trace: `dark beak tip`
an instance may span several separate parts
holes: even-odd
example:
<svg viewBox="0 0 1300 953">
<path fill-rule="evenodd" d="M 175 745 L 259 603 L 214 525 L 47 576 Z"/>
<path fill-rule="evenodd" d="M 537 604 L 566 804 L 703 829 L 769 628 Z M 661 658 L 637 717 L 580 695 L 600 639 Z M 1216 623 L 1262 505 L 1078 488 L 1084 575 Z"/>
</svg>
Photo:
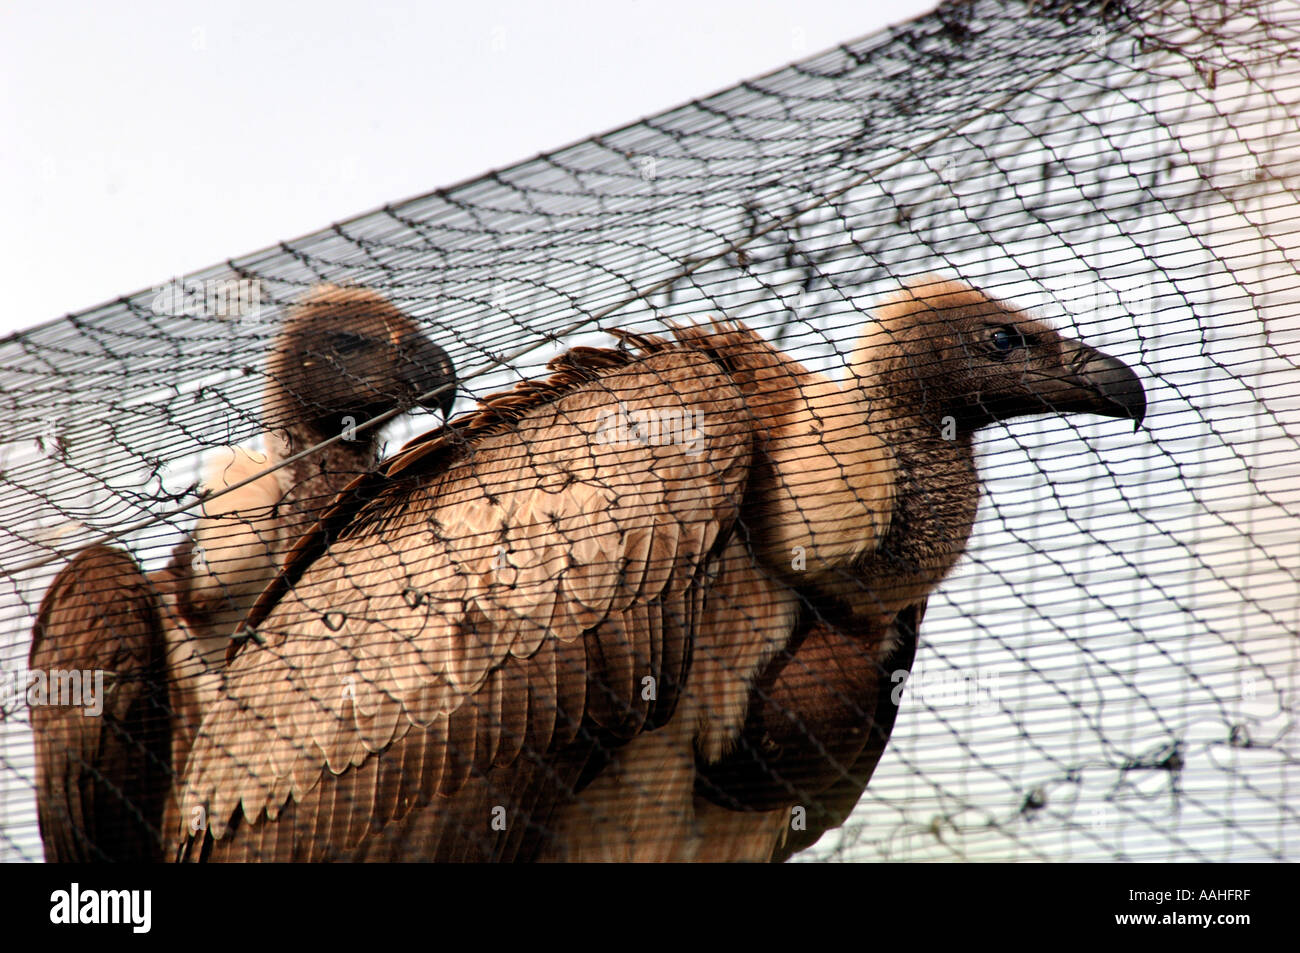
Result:
<svg viewBox="0 0 1300 953">
<path fill-rule="evenodd" d="M 1103 397 L 1108 406 L 1109 415 L 1121 419 L 1129 419 L 1133 421 L 1135 434 L 1142 426 L 1146 415 L 1146 404 L 1143 393 L 1139 390 L 1136 394 L 1130 392 L 1118 395 L 1104 393 Z"/>
<path fill-rule="evenodd" d="M 1141 426 L 1148 410 L 1145 389 L 1140 379 L 1129 365 L 1113 357 L 1095 351 L 1095 356 L 1090 362 L 1083 374 L 1083 383 L 1100 398 L 1099 412 L 1109 416 L 1133 419 L 1135 434 Z"/>
<path fill-rule="evenodd" d="M 411 357 L 402 378 L 411 390 L 410 405 L 429 411 L 442 410 L 447 415 L 456 397 L 456 377 L 454 367 L 449 356 L 443 348 L 420 335 L 419 343 L 411 348 Z M 437 391 L 432 397 L 422 400 L 423 395 Z"/>
</svg>

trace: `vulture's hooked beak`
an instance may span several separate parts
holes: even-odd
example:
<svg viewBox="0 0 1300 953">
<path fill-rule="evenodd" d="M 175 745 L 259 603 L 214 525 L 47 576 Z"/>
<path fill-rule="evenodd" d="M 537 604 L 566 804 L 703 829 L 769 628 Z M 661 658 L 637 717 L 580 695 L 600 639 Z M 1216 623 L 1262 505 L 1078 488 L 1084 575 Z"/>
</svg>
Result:
<svg viewBox="0 0 1300 953">
<path fill-rule="evenodd" d="M 1125 363 L 1078 341 L 1065 340 L 1063 344 L 1063 362 L 1066 372 L 1060 380 L 1061 388 L 1042 395 L 1048 404 L 1057 412 L 1082 412 L 1134 420 L 1136 431 L 1145 417 L 1147 405 L 1143 384 L 1134 371 Z"/>
<path fill-rule="evenodd" d="M 418 403 L 427 410 L 442 410 L 444 417 L 449 416 L 456 397 L 456 381 L 454 368 L 448 355 L 443 348 L 418 333 L 405 338 L 400 349 L 400 378 L 409 388 L 414 397 L 429 396 Z"/>
</svg>

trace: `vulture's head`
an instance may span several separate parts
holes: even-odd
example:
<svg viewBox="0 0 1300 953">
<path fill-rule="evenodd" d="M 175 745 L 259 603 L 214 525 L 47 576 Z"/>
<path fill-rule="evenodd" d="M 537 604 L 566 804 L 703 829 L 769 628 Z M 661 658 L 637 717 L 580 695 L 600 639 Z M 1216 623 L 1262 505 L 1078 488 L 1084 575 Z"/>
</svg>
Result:
<svg viewBox="0 0 1300 953">
<path fill-rule="evenodd" d="M 1079 341 L 1062 336 L 1049 325 L 961 283 L 931 278 L 909 285 L 875 312 L 876 320 L 857 346 L 850 365 L 860 380 L 888 387 L 890 393 L 901 397 L 903 407 L 926 418 L 954 417 L 961 432 L 969 433 L 989 423 L 1025 415 L 1078 412 L 1142 421 L 1147 407 L 1142 382 L 1126 364 Z"/>
<path fill-rule="evenodd" d="M 446 351 L 423 335 L 412 319 L 382 296 L 368 288 L 320 285 L 290 309 L 268 364 L 269 385 L 265 408 L 268 427 L 277 428 L 303 422 L 322 437 L 329 437 L 393 409 L 408 410 L 420 406 L 449 413 L 455 397 L 455 371 Z"/>
</svg>

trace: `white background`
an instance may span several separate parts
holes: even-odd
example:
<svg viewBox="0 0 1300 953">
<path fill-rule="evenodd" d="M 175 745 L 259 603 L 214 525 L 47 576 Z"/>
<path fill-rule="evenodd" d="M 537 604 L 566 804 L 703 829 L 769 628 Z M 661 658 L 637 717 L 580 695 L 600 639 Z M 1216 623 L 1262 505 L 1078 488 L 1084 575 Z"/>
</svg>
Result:
<svg viewBox="0 0 1300 953">
<path fill-rule="evenodd" d="M 6 3 L 0 10 L 0 177 L 0 276 L 7 298 L 0 312 L 0 335 L 33 326 L 397 201 L 447 185 L 636 120 L 929 11 L 936 0 L 711 0 L 484 2 L 472 4 L 348 3 L 137 2 L 106 6 L 87 1 L 69 3 Z"/>
</svg>

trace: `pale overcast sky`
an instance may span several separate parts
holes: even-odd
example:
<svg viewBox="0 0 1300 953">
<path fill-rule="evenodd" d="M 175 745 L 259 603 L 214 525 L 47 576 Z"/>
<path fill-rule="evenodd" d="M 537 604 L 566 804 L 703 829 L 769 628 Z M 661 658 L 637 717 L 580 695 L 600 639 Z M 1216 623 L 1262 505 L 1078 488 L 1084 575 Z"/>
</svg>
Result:
<svg viewBox="0 0 1300 953">
<path fill-rule="evenodd" d="M 0 335 L 20 330 L 311 231 L 376 207 L 460 181 L 679 104 L 932 9 L 937 0 L 698 0 L 433 3 L 136 2 L 111 6 L 86 0 L 66 3 L 16 2 L 0 7 L 0 210 L 0 276 L 7 291 Z"/>
</svg>

